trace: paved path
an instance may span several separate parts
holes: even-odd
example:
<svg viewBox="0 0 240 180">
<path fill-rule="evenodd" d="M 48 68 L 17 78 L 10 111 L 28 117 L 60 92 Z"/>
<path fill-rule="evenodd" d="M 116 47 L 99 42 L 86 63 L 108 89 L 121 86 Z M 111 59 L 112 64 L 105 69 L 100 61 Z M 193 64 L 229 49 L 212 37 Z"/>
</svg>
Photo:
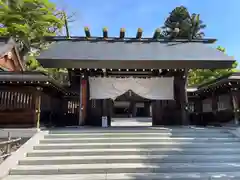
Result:
<svg viewBox="0 0 240 180">
<path fill-rule="evenodd" d="M 115 127 L 119 127 L 136 126 L 140 127 L 144 126 L 147 127 L 152 126 L 152 118 L 146 117 L 138 117 L 134 118 L 112 118 L 111 126 Z"/>
</svg>

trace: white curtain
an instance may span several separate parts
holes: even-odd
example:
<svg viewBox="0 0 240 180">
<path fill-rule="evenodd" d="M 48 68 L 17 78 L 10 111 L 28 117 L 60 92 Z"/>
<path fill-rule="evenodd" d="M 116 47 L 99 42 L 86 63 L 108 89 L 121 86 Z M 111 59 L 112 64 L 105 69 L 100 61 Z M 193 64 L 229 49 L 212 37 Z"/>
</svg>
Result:
<svg viewBox="0 0 240 180">
<path fill-rule="evenodd" d="M 174 79 L 173 77 L 169 77 L 159 78 L 161 77 L 153 78 L 149 78 L 145 79 L 141 78 L 124 78 L 104 77 L 91 77 L 89 78 L 90 90 L 90 99 L 109 99 L 109 98 L 114 100 L 119 96 L 123 94 L 129 90 L 131 90 L 135 93 L 144 98 L 155 100 L 173 100 L 174 98 Z"/>
</svg>

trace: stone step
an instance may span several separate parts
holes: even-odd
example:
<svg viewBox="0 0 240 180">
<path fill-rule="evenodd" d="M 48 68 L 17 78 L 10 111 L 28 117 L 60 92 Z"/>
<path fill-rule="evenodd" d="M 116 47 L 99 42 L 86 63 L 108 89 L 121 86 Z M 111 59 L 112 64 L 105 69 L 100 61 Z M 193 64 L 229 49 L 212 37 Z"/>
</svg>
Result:
<svg viewBox="0 0 240 180">
<path fill-rule="evenodd" d="M 227 132 L 227 130 L 225 129 L 205 128 L 185 128 L 187 127 L 179 128 L 171 128 L 151 127 L 127 127 L 119 128 L 115 127 L 113 128 L 109 127 L 111 128 L 101 128 L 103 129 L 97 128 L 84 128 L 65 130 L 67 129 L 57 130 L 51 130 L 50 129 L 49 134 L 89 134 L 110 133 L 114 134 L 123 133 L 170 133 L 168 132 L 175 133 L 182 133 L 186 132 L 193 133 L 214 133 Z"/>
<path fill-rule="evenodd" d="M 190 163 L 192 164 L 186 163 L 187 164 L 179 163 L 171 163 L 149 164 L 140 164 L 142 163 L 134 164 L 126 164 L 128 163 L 120 164 L 91 164 L 57 165 L 36 165 L 32 166 L 26 165 L 27 166 L 22 165 L 18 165 L 18 166 L 10 170 L 10 175 L 49 175 L 58 174 L 56 175 L 65 174 L 91 174 L 122 173 L 186 173 L 197 172 L 201 173 L 202 172 L 208 173 L 213 172 L 240 172 L 240 163 Z"/>
<path fill-rule="evenodd" d="M 240 178 L 240 173 L 238 172 L 223 172 L 205 173 L 201 173 L 195 172 L 197 173 L 130 173 L 108 174 L 87 174 L 55 175 L 11 175 L 3 179 L 4 180 L 51 180 L 49 179 L 56 180 L 107 180 L 161 180 L 159 179 L 164 180 L 164 179 L 169 180 L 218 180 L 239 180 Z"/>
<path fill-rule="evenodd" d="M 37 157 L 66 156 L 93 156 L 100 155 L 98 156 L 125 155 L 217 155 L 225 155 L 229 154 L 234 155 L 240 155 L 240 149 L 222 148 L 205 148 L 207 149 L 199 148 L 190 148 L 186 149 L 178 148 L 163 148 L 149 149 L 145 148 L 131 149 L 111 149 L 107 148 L 109 149 L 65 149 L 43 150 L 36 150 L 27 153 L 28 158 L 29 157 Z"/>
<path fill-rule="evenodd" d="M 51 180 L 49 179 L 56 180 L 109 180 L 161 180 L 194 180 L 239 180 L 240 178 L 240 173 L 238 172 L 223 172 L 203 173 L 194 172 L 192 173 L 131 173 L 105 174 L 81 174 L 49 175 L 12 175 L 8 176 L 2 180 Z"/>
<path fill-rule="evenodd" d="M 34 150 L 41 150 L 62 149 L 89 149 L 114 148 L 124 149 L 135 148 L 149 148 L 147 149 L 156 148 L 208 148 L 236 148 L 240 149 L 240 143 L 213 143 L 208 143 L 188 142 L 138 142 L 120 143 L 116 143 L 113 142 L 109 143 L 79 143 L 51 144 L 42 144 L 35 146 L 34 145 Z"/>
<path fill-rule="evenodd" d="M 226 142 L 240 142 L 240 139 L 238 138 L 181 138 L 161 137 L 117 137 L 93 138 L 69 138 L 65 137 L 67 138 L 49 139 L 45 139 L 40 141 L 40 144 L 44 144 L 71 143 L 89 143 L 112 142 L 121 142 L 119 143 L 128 142 L 192 142 L 197 143 L 201 142 L 212 143 L 219 142 L 217 143 Z"/>
<path fill-rule="evenodd" d="M 209 156 L 203 155 L 144 155 L 146 156 L 138 155 L 123 155 L 119 156 L 71 156 L 49 157 L 28 157 L 24 159 L 19 161 L 19 165 L 53 165 L 80 164 L 98 164 L 113 163 L 111 164 L 120 163 L 145 163 L 149 164 L 162 163 L 226 163 L 230 162 L 231 163 L 235 163 L 240 162 L 240 155 L 236 156 L 237 155 L 213 155 Z"/>
<path fill-rule="evenodd" d="M 67 138 L 65 137 L 72 138 L 94 138 L 99 137 L 97 138 L 116 137 L 174 137 L 188 137 L 192 138 L 203 137 L 211 137 L 215 138 L 220 137 L 224 138 L 229 137 L 233 137 L 235 136 L 229 133 L 207 133 L 209 132 L 201 133 L 187 133 L 183 132 L 177 133 L 155 133 L 151 132 L 147 133 L 107 133 L 82 133 L 80 132 L 75 134 L 50 134 L 45 136 L 45 139 L 60 138 Z"/>
</svg>

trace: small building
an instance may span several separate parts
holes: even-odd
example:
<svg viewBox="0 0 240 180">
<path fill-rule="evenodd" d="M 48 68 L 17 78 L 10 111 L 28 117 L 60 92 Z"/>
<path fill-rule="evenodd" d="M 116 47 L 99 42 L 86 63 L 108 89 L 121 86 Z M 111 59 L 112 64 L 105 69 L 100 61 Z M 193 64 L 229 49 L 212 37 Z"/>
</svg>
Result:
<svg viewBox="0 0 240 180">
<path fill-rule="evenodd" d="M 25 69 L 23 61 L 23 57 L 20 55 L 18 47 L 15 41 L 11 38 L 0 37 L 0 71 L 24 71 Z"/>
<path fill-rule="evenodd" d="M 63 87 L 57 82 L 45 74 L 40 72 L 14 72 L 2 71 L 0 74 L 0 128 L 7 127 L 15 128 L 24 127 L 31 127 L 50 126 L 58 126 L 77 125 L 79 120 L 78 118 L 79 112 L 79 94 L 74 93 Z"/>
<path fill-rule="evenodd" d="M 186 88 L 186 80 L 189 69 L 202 68 L 210 69 L 217 68 L 229 68 L 235 60 L 221 52 L 209 46 L 217 40 L 213 39 L 195 39 L 191 41 L 184 39 L 175 39 L 171 40 L 164 38 L 158 38 L 159 31 L 157 29 L 151 38 L 142 38 L 142 29 L 139 29 L 135 37 L 125 37 L 125 30 L 121 29 L 118 37 L 109 37 L 107 29 L 103 28 L 103 37 L 92 37 L 88 28 L 85 28 L 85 37 L 46 37 L 47 41 L 52 42 L 48 49 L 41 52 L 37 59 L 45 68 L 68 68 L 72 90 L 80 93 L 79 100 L 80 104 L 79 119 L 79 125 L 85 125 L 102 126 L 102 117 L 107 117 L 110 126 L 112 117 L 116 115 L 116 106 L 120 106 L 118 102 L 122 98 L 129 98 L 129 93 L 133 94 L 132 102 L 142 97 L 145 103 L 138 106 L 151 107 L 151 113 L 145 113 L 152 116 L 152 125 L 185 125 L 189 124 L 188 100 Z M 132 106 L 130 115 L 135 115 L 137 109 Z"/>
<path fill-rule="evenodd" d="M 199 88 L 192 93 L 192 102 L 194 106 L 192 113 L 192 120 L 193 124 L 204 125 L 219 125 L 227 123 L 230 124 L 239 124 L 239 116 L 240 108 L 239 110 L 240 96 L 240 90 L 239 92 L 240 84 L 240 72 L 235 72 L 221 77 L 215 80 L 203 84 L 198 87 Z"/>
</svg>

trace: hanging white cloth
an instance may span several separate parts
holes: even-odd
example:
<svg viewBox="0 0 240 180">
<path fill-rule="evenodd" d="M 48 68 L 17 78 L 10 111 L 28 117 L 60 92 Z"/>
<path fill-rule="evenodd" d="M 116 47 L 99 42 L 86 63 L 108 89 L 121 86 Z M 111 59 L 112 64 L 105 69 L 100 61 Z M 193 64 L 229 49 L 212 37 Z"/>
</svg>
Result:
<svg viewBox="0 0 240 180">
<path fill-rule="evenodd" d="M 91 77 L 89 78 L 90 90 L 90 99 L 112 99 L 114 100 L 119 96 L 130 90 L 142 97 L 145 98 L 153 100 L 173 100 L 174 98 L 174 78 L 172 77 L 165 77 L 149 78 L 145 79 L 141 78 L 124 78 L 104 77 Z"/>
</svg>

